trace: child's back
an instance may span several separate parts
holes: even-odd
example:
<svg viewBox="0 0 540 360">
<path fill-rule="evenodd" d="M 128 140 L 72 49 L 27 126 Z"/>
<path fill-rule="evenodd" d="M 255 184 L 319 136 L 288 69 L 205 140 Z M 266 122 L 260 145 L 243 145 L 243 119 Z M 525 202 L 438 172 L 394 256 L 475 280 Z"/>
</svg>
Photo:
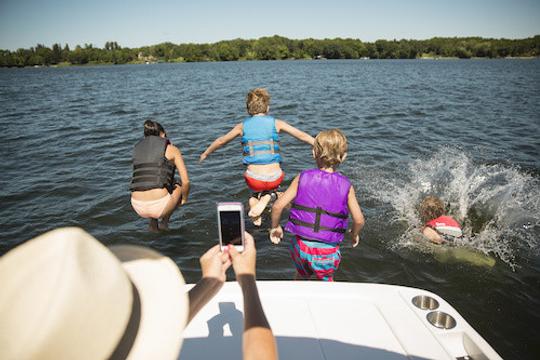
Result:
<svg viewBox="0 0 540 360">
<path fill-rule="evenodd" d="M 345 136 L 337 129 L 320 132 L 316 137 L 313 152 L 318 168 L 304 171 L 294 179 L 291 185 L 283 195 L 274 205 L 272 211 L 272 228 L 270 235 L 272 242 L 279 243 L 284 234 L 278 223 L 282 210 L 288 203 L 293 202 L 288 222 L 285 229 L 296 237 L 291 242 L 290 253 L 297 270 L 297 276 L 308 278 L 313 275 L 322 280 L 332 281 L 341 259 L 340 244 L 344 239 L 347 230 L 348 216 L 352 215 L 354 223 L 351 232 L 353 247 L 359 243 L 359 233 L 364 223 L 363 215 L 355 195 L 354 189 L 347 177 L 336 171 L 337 166 L 346 158 L 347 143 Z"/>
<path fill-rule="evenodd" d="M 331 173 L 320 169 L 310 169 L 302 172 L 299 177 L 298 190 L 291 209 L 289 220 L 284 230 L 307 239 L 318 240 L 326 243 L 337 244 L 341 242 L 347 228 L 348 218 L 348 196 L 351 185 L 349 179 L 340 173 L 336 172 Z"/>
<path fill-rule="evenodd" d="M 244 176 L 247 185 L 253 193 L 249 200 L 250 210 L 248 214 L 257 226 L 262 225 L 260 216 L 271 199 L 275 194 L 284 177 L 280 164 L 282 158 L 280 154 L 279 133 L 283 131 L 306 143 L 313 144 L 314 139 L 309 135 L 280 120 L 268 115 L 270 96 L 265 89 L 257 88 L 249 92 L 246 98 L 246 108 L 250 116 L 246 118 L 225 135 L 216 139 L 200 156 L 200 162 L 214 151 L 239 136 L 242 136 L 243 158 L 243 164 L 247 166 Z"/>
</svg>

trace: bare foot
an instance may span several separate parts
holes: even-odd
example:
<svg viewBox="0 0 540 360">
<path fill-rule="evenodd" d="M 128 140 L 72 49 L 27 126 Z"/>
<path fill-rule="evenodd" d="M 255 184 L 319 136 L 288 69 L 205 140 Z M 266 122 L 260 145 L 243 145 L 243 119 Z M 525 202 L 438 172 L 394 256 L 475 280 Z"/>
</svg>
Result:
<svg viewBox="0 0 540 360">
<path fill-rule="evenodd" d="M 149 222 L 148 229 L 151 232 L 157 232 L 159 231 L 158 226 L 158 221 L 159 220 L 151 218 Z"/>
<path fill-rule="evenodd" d="M 260 227 L 262 223 L 262 218 L 263 217 L 260 216 L 252 218 L 252 223 L 253 221 L 254 226 Z"/>
<path fill-rule="evenodd" d="M 264 210 L 268 204 L 271 198 L 272 197 L 268 194 L 263 196 L 262 196 L 260 200 L 252 207 L 248 213 L 248 214 L 251 218 L 255 218 L 260 217 Z"/>
</svg>

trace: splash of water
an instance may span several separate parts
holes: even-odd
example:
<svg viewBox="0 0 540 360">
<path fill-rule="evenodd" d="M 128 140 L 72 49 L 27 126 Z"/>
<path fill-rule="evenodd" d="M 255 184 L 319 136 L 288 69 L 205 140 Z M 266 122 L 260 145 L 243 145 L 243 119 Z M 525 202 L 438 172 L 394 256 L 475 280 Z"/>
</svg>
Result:
<svg viewBox="0 0 540 360">
<path fill-rule="evenodd" d="M 363 176 L 363 184 L 368 196 L 377 201 L 390 205 L 390 223 L 402 224 L 405 229 L 398 238 L 396 246 L 416 246 L 422 224 L 418 215 L 417 206 L 426 195 L 436 195 L 446 203 L 448 213 L 463 225 L 464 236 L 456 242 L 456 246 L 466 246 L 488 254 L 495 255 L 512 267 L 516 267 L 515 256 L 517 249 L 538 249 L 540 234 L 540 203 L 539 180 L 516 167 L 499 164 L 476 164 L 465 152 L 455 149 L 443 148 L 428 159 L 417 160 L 397 170 L 400 176 L 395 176 L 395 170 L 382 175 L 379 170 L 377 176 Z M 386 181 L 380 181 L 381 175 Z"/>
</svg>

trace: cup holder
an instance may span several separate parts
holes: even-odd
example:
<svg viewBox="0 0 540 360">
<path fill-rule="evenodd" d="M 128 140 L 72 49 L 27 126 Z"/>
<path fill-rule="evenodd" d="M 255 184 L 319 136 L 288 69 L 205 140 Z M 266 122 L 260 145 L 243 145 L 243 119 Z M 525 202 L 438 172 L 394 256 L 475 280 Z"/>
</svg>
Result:
<svg viewBox="0 0 540 360">
<path fill-rule="evenodd" d="M 412 298 L 412 303 L 418 308 L 422 310 L 434 310 L 438 308 L 439 304 L 437 300 L 429 296 L 425 295 L 419 295 Z"/>
<path fill-rule="evenodd" d="M 438 311 L 432 311 L 427 314 L 426 317 L 429 323 L 438 328 L 443 329 L 451 329 L 455 327 L 456 326 L 456 322 L 454 318 L 450 315 L 444 312 Z"/>
</svg>

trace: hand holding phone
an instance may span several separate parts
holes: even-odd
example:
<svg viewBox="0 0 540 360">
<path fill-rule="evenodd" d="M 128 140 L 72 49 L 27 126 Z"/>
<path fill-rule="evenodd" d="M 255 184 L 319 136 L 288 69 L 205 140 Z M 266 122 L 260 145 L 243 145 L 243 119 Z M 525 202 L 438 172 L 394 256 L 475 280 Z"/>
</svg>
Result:
<svg viewBox="0 0 540 360">
<path fill-rule="evenodd" d="M 244 249 L 244 211 L 242 203 L 238 202 L 226 202 L 217 204 L 218 225 L 221 250 L 232 244 L 238 252 L 242 252 Z"/>
</svg>

